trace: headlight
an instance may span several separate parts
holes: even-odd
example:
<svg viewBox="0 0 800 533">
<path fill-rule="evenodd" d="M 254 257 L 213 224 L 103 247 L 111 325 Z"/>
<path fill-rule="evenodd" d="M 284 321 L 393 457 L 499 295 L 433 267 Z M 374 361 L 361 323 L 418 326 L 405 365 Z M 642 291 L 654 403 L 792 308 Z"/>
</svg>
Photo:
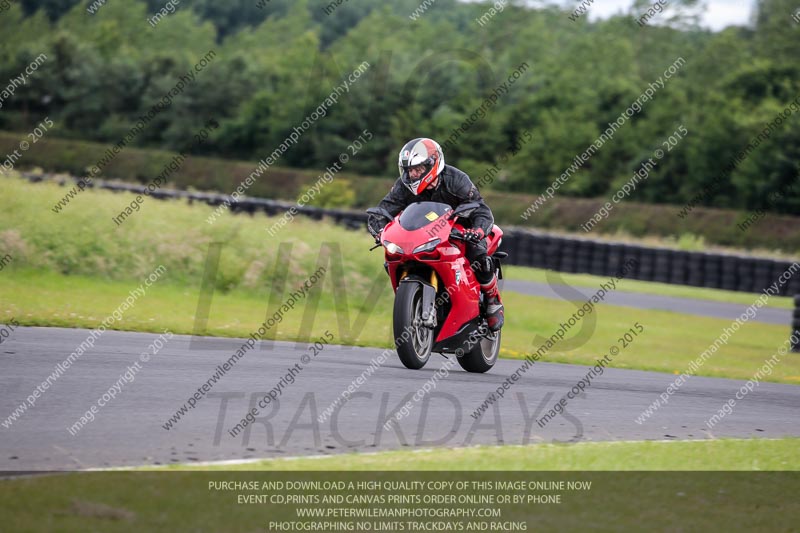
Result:
<svg viewBox="0 0 800 533">
<path fill-rule="evenodd" d="M 414 253 L 426 252 L 436 248 L 434 247 L 440 243 L 440 238 L 435 238 L 417 247 L 413 250 L 413 254 Z"/>
<path fill-rule="evenodd" d="M 391 254 L 400 255 L 404 254 L 403 249 L 397 245 L 387 240 L 384 240 L 383 243 L 387 251 Z"/>
</svg>

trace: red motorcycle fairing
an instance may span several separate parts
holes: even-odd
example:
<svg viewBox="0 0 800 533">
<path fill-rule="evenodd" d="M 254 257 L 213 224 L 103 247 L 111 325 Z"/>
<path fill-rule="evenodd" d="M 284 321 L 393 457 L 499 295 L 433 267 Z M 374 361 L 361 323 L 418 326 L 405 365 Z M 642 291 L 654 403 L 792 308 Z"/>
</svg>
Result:
<svg viewBox="0 0 800 533">
<path fill-rule="evenodd" d="M 433 202 L 420 202 L 409 206 L 385 227 L 381 235 L 381 240 L 384 244 L 386 262 L 393 289 L 396 293 L 401 280 L 410 274 L 431 284 L 436 290 L 437 301 L 448 301 L 444 293 L 449 293 L 449 311 L 437 325 L 438 333 L 434 340 L 438 344 L 457 335 L 465 325 L 480 318 L 480 287 L 465 255 L 465 242 L 451 238 L 451 230 L 463 231 L 463 226 L 457 223 L 457 217 L 450 219 L 451 209 L 447 206 Z M 418 216 L 414 224 L 401 225 L 401 218 L 413 206 L 416 211 L 430 208 L 425 216 L 427 223 L 420 225 Z M 495 224 L 486 239 L 489 256 L 496 252 L 503 234 L 502 230 Z M 423 247 L 438 238 L 438 243 Z M 390 250 L 387 241 L 393 245 Z"/>
</svg>

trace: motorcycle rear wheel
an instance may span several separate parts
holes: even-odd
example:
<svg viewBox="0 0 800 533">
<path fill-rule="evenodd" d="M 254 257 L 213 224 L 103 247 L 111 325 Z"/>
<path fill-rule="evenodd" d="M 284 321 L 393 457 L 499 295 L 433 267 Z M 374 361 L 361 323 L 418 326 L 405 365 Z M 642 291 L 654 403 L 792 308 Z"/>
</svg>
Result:
<svg viewBox="0 0 800 533">
<path fill-rule="evenodd" d="M 484 373 L 493 367 L 497 360 L 500 348 L 501 340 L 501 332 L 497 331 L 482 338 L 460 357 L 457 359 L 462 368 L 468 372 L 479 373 Z"/>
<path fill-rule="evenodd" d="M 396 292 L 393 315 L 393 329 L 398 355 L 402 363 L 409 369 L 421 369 L 429 360 L 433 344 L 433 331 L 429 328 L 422 325 L 422 288 L 418 283 L 407 282 L 400 284 Z"/>
</svg>

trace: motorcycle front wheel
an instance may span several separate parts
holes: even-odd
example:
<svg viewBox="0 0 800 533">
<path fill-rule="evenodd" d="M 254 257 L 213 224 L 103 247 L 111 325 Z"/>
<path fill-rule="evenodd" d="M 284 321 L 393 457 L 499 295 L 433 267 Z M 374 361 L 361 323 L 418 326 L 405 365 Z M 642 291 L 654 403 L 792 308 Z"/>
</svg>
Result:
<svg viewBox="0 0 800 533">
<path fill-rule="evenodd" d="M 393 316 L 393 329 L 398 355 L 402 363 L 409 369 L 421 369 L 427 362 L 430 356 L 433 344 L 433 331 L 422 324 L 422 288 L 418 283 L 410 282 L 404 282 L 398 287 L 395 297 Z"/>
</svg>

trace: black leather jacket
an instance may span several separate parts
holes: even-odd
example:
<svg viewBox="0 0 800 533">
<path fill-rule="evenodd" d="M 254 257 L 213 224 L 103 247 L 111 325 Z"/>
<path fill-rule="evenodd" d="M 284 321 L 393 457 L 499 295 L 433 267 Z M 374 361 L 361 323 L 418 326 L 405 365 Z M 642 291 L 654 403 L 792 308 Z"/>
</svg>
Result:
<svg viewBox="0 0 800 533">
<path fill-rule="evenodd" d="M 393 217 L 412 203 L 424 201 L 438 202 L 447 204 L 454 208 L 463 203 L 476 202 L 480 204 L 480 208 L 476 209 L 469 218 L 472 227 L 479 227 L 483 229 L 484 233 L 488 234 L 494 223 L 492 212 L 482 198 L 477 188 L 471 181 L 466 173 L 450 165 L 445 165 L 435 188 L 428 187 L 418 195 L 414 195 L 402 182 L 399 177 L 389 192 L 379 204 L 379 207 L 386 209 Z M 374 230 L 379 231 L 389 222 L 371 214 L 368 221 L 369 226 Z"/>
</svg>

